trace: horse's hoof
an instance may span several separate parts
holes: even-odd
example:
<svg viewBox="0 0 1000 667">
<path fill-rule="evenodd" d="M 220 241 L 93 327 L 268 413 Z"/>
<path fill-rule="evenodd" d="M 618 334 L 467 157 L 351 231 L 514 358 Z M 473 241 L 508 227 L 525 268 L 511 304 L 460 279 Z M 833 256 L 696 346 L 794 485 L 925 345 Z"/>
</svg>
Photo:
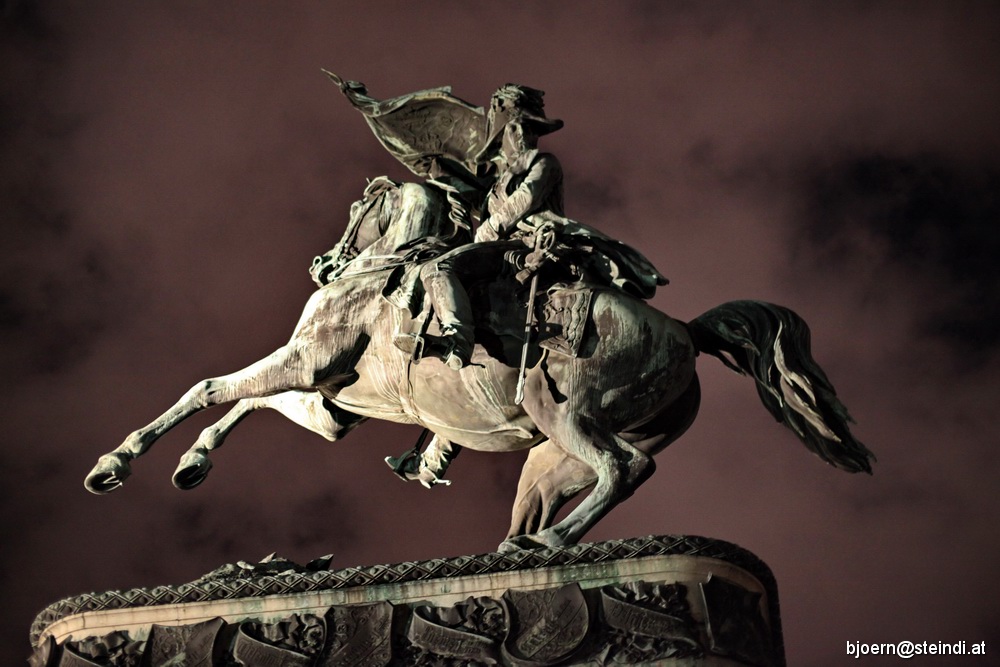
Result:
<svg viewBox="0 0 1000 667">
<path fill-rule="evenodd" d="M 85 480 L 85 486 L 88 491 L 97 494 L 106 494 L 119 488 L 131 473 L 129 460 L 124 454 L 110 453 L 100 457 L 97 463 Z"/>
<path fill-rule="evenodd" d="M 175 487 L 182 490 L 190 490 L 201 484 L 206 478 L 212 467 L 212 461 L 202 451 L 188 451 L 180 460 L 178 467 L 172 477 L 172 482 Z"/>
<path fill-rule="evenodd" d="M 500 553 L 511 553 L 524 550 L 529 550 L 545 548 L 550 546 L 534 539 L 527 535 L 519 535 L 505 540 L 499 546 L 497 550 Z"/>
</svg>

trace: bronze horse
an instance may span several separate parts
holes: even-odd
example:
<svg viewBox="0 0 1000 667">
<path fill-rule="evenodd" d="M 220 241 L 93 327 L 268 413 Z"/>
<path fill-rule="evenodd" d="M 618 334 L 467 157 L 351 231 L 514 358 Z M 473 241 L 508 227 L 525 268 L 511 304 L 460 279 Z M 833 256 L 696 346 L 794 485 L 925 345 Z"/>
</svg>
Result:
<svg viewBox="0 0 1000 667">
<path fill-rule="evenodd" d="M 410 314 L 382 298 L 387 279 L 410 266 L 405 249 L 420 238 L 437 237 L 461 243 L 464 239 L 443 193 L 430 185 L 408 184 L 369 194 L 352 208 L 352 223 L 335 252 L 333 278 L 310 297 L 288 343 L 244 370 L 199 382 L 159 418 L 129 435 L 121 446 L 100 458 L 84 483 L 91 492 L 106 493 L 119 488 L 130 473 L 130 461 L 144 453 L 162 435 L 194 413 L 214 405 L 236 401 L 236 406 L 218 422 L 206 429 L 182 459 L 173 481 L 179 488 L 192 488 L 204 480 L 210 467 L 208 452 L 221 445 L 228 432 L 248 413 L 263 406 L 279 410 L 295 422 L 334 441 L 370 417 L 421 425 L 444 439 L 475 450 L 501 452 L 533 448 L 523 469 L 509 533 L 501 549 L 572 545 L 654 472 L 653 456 L 679 437 L 695 419 L 701 397 L 694 362 L 699 351 L 719 357 L 732 370 L 753 376 L 763 405 L 823 460 L 847 472 L 870 471 L 871 452 L 849 433 L 849 415 L 810 353 L 808 325 L 794 313 L 782 307 L 755 301 L 730 301 L 685 324 L 618 290 L 595 287 L 582 347 L 576 357 L 532 348 L 532 363 L 526 374 L 523 404 L 514 402 L 520 340 L 509 340 L 523 325 L 524 307 L 491 315 L 507 319 L 489 331 L 488 318 L 477 321 L 477 346 L 472 365 L 455 372 L 431 357 L 418 364 L 392 344 L 394 336 L 409 323 Z M 572 497 L 591 486 L 590 494 L 562 520 L 552 525 L 557 512 Z"/>
</svg>

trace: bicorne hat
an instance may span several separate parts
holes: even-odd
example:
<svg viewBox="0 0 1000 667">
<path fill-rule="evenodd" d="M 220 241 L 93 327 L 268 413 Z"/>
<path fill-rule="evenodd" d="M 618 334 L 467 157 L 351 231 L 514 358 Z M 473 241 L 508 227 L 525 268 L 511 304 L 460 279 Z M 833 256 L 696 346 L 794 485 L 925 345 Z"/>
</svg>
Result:
<svg viewBox="0 0 1000 667">
<path fill-rule="evenodd" d="M 518 122 L 528 124 L 536 135 L 541 136 L 558 130 L 563 127 L 563 121 L 556 119 L 548 119 L 544 112 L 543 91 L 516 84 L 505 84 L 492 95 L 489 112 L 487 116 L 486 141 L 476 160 L 487 161 L 495 150 L 504 129 L 510 122 Z"/>
</svg>

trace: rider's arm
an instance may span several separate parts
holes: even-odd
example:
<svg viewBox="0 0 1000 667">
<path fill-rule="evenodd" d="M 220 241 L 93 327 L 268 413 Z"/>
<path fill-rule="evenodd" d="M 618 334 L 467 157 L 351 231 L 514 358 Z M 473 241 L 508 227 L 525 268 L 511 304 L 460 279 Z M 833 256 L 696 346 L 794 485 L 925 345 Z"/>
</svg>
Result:
<svg viewBox="0 0 1000 667">
<path fill-rule="evenodd" d="M 546 202 L 560 185 L 562 177 L 561 167 L 557 159 L 552 154 L 539 154 L 533 163 L 527 176 L 518 188 L 501 202 L 495 210 L 491 210 L 489 222 L 498 233 L 499 237 L 506 238 L 513 232 L 518 222 L 542 209 Z"/>
</svg>

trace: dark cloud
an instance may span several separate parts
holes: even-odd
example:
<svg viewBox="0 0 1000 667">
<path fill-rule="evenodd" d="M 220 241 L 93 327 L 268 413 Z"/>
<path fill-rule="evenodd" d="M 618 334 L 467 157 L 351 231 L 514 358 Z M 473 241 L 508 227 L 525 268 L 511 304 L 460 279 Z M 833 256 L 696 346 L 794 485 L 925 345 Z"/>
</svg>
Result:
<svg viewBox="0 0 1000 667">
<path fill-rule="evenodd" d="M 672 2 L 660 2 L 656 0 L 639 0 L 630 6 L 630 14 L 637 19 L 633 24 L 636 36 L 645 41 L 661 42 L 672 40 L 685 33 L 693 34 L 702 39 L 710 39 L 727 25 L 742 24 L 754 11 L 746 5 L 734 5 L 722 2 L 698 2 L 683 0 Z"/>
<path fill-rule="evenodd" d="M 62 32 L 50 19 L 42 3 L 35 0 L 4 0 L 0 5 L 0 33 L 3 37 L 3 42 L 10 49 L 30 49 L 35 56 L 54 61 L 61 55 L 59 45 Z"/>
<path fill-rule="evenodd" d="M 802 182 L 804 239 L 817 249 L 819 260 L 837 270 L 852 262 L 863 250 L 864 243 L 874 241 L 883 252 L 882 261 L 900 266 L 934 285 L 945 297 L 944 302 L 929 301 L 920 319 L 922 332 L 948 341 L 958 353 L 974 355 L 994 351 L 1000 341 L 1000 206 L 1000 164 L 976 164 L 937 154 L 901 156 L 872 153 L 837 159 L 805 170 Z"/>
<path fill-rule="evenodd" d="M 270 545 L 285 545 L 294 552 L 290 555 L 300 558 L 299 554 L 313 554 L 317 556 L 334 541 L 342 547 L 356 537 L 358 531 L 353 519 L 356 504 L 328 490 L 276 503 L 249 493 L 244 497 L 227 495 L 210 503 L 187 502 L 168 513 L 165 531 L 170 535 L 174 547 L 205 562 L 231 562 L 235 555 L 244 560 L 258 560 L 267 554 L 258 552 Z"/>
<path fill-rule="evenodd" d="M 0 294 L 0 341 L 3 345 L 5 366 L 19 376 L 59 372 L 78 364 L 88 357 L 96 340 L 111 326 L 111 321 L 121 324 L 125 318 L 120 308 L 123 297 L 128 298 L 130 290 L 117 288 L 110 274 L 114 265 L 99 249 L 91 249 L 65 257 L 56 249 L 51 253 L 38 253 L 31 256 L 31 265 L 21 265 L 0 274 L 4 287 Z"/>
<path fill-rule="evenodd" d="M 115 257 L 88 228 L 93 221 L 83 219 L 67 189 L 68 176 L 59 167 L 66 156 L 74 153 L 87 122 L 85 114 L 50 105 L 48 96 L 66 52 L 63 33 L 52 25 L 36 2 L 18 2 L 5 5 L 2 21 L 5 36 L 3 52 L 10 64 L 0 98 L 0 214 L 3 218 L 5 239 L 0 265 L 0 339 L 5 367 L 18 376 L 52 372 L 73 366 L 87 357 L 94 343 L 113 319 L 120 324 L 124 318 L 123 305 L 132 301 L 125 267 L 134 268 L 127 257 Z"/>
<path fill-rule="evenodd" d="M 135 285 L 142 280 L 132 257 L 114 255 L 97 237 L 80 228 L 70 209 L 60 204 L 62 196 L 52 184 L 45 169 L 27 170 L 24 184 L 6 182 L 0 189 L 0 208 L 10 215 L 4 256 L 0 273 L 0 340 L 6 367 L 15 374 L 48 373 L 76 365 L 88 356 L 97 338 L 113 324 L 120 327 L 129 317 L 130 307 L 135 305 Z"/>
<path fill-rule="evenodd" d="M 565 188 L 568 204 L 574 210 L 566 212 L 569 216 L 585 214 L 589 219 L 598 220 L 607 220 L 616 214 L 620 214 L 626 203 L 623 191 L 623 184 L 613 174 L 599 180 L 575 175 L 571 173 L 566 178 Z"/>
<path fill-rule="evenodd" d="M 363 528 L 357 524 L 355 519 L 360 503 L 357 499 L 347 498 L 332 490 L 328 490 L 297 500 L 292 505 L 290 514 L 293 518 L 289 527 L 291 544 L 301 553 L 317 552 L 330 543 L 330 536 L 336 536 L 336 540 L 342 544 L 348 544 L 356 539 L 363 532 Z"/>
</svg>

